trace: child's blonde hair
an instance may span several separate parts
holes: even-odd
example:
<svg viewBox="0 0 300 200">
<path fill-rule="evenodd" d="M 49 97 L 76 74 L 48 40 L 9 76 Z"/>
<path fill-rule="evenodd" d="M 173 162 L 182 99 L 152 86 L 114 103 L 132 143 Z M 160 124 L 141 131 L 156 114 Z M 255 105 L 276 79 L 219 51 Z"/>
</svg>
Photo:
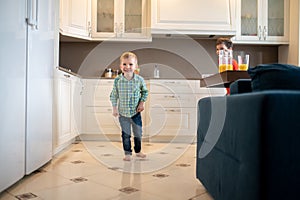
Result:
<svg viewBox="0 0 300 200">
<path fill-rule="evenodd" d="M 135 54 L 131 52 L 124 52 L 120 57 L 120 63 L 121 63 L 123 59 L 127 59 L 131 57 L 135 58 L 136 62 L 137 65 L 138 61 L 136 54 Z"/>
</svg>

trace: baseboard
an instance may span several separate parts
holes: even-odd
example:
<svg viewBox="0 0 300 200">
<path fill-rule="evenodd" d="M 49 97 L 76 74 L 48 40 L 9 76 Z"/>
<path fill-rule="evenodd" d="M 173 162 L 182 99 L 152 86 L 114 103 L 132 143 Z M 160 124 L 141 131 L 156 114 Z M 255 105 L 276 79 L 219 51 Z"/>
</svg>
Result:
<svg viewBox="0 0 300 200">
<path fill-rule="evenodd" d="M 58 146 L 53 150 L 53 155 L 51 156 L 54 156 L 60 153 L 65 149 L 69 147 L 70 145 L 76 141 L 76 138 L 74 138 L 70 140 L 62 144 L 61 144 Z"/>
</svg>

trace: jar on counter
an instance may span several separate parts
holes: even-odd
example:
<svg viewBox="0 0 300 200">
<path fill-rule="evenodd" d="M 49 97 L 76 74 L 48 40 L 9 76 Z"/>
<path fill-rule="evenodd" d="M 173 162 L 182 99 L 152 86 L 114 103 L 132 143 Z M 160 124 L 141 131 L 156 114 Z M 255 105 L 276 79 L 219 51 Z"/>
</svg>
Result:
<svg viewBox="0 0 300 200">
<path fill-rule="evenodd" d="M 105 77 L 108 78 L 112 78 L 112 69 L 111 68 L 107 68 L 105 73 Z"/>
<path fill-rule="evenodd" d="M 119 74 L 119 70 L 113 70 L 112 73 L 112 78 L 114 78 L 118 76 Z"/>
</svg>

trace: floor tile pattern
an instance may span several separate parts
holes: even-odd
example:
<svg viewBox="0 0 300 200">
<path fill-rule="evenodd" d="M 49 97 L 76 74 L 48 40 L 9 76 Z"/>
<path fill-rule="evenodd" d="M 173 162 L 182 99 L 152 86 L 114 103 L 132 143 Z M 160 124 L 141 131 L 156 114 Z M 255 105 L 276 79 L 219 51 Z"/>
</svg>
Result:
<svg viewBox="0 0 300 200">
<path fill-rule="evenodd" d="M 81 177 L 77 177 L 79 178 L 69 179 L 75 183 L 80 183 L 81 182 L 88 181 L 88 179 Z"/>
<path fill-rule="evenodd" d="M 35 194 L 31 193 L 25 193 L 20 195 L 14 196 L 18 199 L 21 200 L 25 200 L 32 199 L 37 197 Z"/>
<path fill-rule="evenodd" d="M 0 200 L 14 200 L 18 199 L 23 200 L 31 199 L 38 200 L 64 200 L 68 199 L 77 200 L 177 200 L 213 200 L 200 182 L 196 178 L 196 165 L 195 161 L 196 151 L 196 146 L 194 143 L 190 144 L 172 143 L 144 142 L 141 150 L 148 156 L 143 159 L 139 158 L 133 153 L 131 161 L 127 162 L 123 161 L 124 155 L 121 142 L 99 141 L 74 142 L 69 147 L 53 157 L 51 161 L 40 169 L 30 175 L 26 176 L 8 189 L 0 194 Z"/>
<path fill-rule="evenodd" d="M 131 187 L 127 187 L 119 189 L 119 191 L 123 192 L 127 194 L 128 194 L 139 191 L 138 189 Z"/>
</svg>

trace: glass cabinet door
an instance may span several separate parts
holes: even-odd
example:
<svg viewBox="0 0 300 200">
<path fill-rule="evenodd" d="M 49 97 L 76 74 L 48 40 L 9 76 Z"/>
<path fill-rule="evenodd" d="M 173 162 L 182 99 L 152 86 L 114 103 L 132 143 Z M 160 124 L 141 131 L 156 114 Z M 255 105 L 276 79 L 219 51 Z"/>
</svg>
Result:
<svg viewBox="0 0 300 200">
<path fill-rule="evenodd" d="M 125 25 L 124 29 L 125 33 L 141 33 L 142 31 L 142 10 L 143 12 L 142 5 L 142 0 L 125 0 L 125 22 L 124 20 Z"/>
<path fill-rule="evenodd" d="M 268 28 L 268 36 L 284 36 L 284 1 L 282 0 L 268 0 L 268 14 L 267 18 Z"/>
<path fill-rule="evenodd" d="M 258 36 L 259 18 L 258 5 L 258 1 L 256 0 L 241 0 L 241 36 Z"/>
<path fill-rule="evenodd" d="M 147 31 L 147 25 L 148 15 L 149 1 L 145 0 L 93 0 L 92 9 L 93 9 L 92 26 L 92 37 L 95 38 L 121 40 L 128 40 L 133 41 L 133 39 L 138 41 L 141 40 L 145 41 L 151 39 L 150 31 Z"/>
<path fill-rule="evenodd" d="M 115 19 L 115 14 L 114 10 L 115 6 L 114 4 L 114 0 L 97 0 L 97 13 L 96 20 L 97 18 L 96 28 L 96 32 L 109 32 L 113 33 L 115 30 L 114 31 Z"/>
<path fill-rule="evenodd" d="M 265 42 L 269 42 L 281 44 L 287 44 L 289 39 L 288 29 L 289 23 L 289 0 L 238 0 L 240 17 L 239 15 L 238 29 L 236 37 L 236 41 L 252 41 L 253 44 L 256 41 Z"/>
</svg>

